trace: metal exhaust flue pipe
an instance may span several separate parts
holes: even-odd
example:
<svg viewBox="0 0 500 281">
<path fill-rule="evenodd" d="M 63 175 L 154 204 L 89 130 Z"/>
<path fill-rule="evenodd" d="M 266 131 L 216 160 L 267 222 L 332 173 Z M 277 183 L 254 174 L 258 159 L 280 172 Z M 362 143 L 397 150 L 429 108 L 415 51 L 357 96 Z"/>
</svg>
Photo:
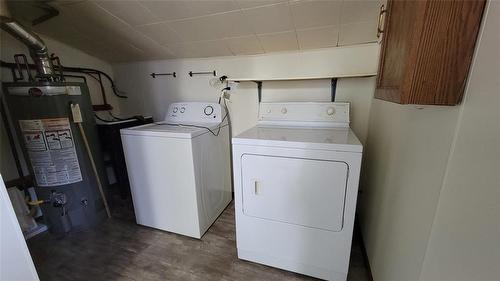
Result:
<svg viewBox="0 0 500 281">
<path fill-rule="evenodd" d="M 56 76 L 53 66 L 52 61 L 49 55 L 47 47 L 41 38 L 37 35 L 29 31 L 25 28 L 19 23 L 12 19 L 4 16 L 0 16 L 0 28 L 7 32 L 27 46 L 30 52 L 30 56 L 31 56 L 36 66 L 37 72 L 39 77 L 43 79 L 49 79 Z"/>
</svg>

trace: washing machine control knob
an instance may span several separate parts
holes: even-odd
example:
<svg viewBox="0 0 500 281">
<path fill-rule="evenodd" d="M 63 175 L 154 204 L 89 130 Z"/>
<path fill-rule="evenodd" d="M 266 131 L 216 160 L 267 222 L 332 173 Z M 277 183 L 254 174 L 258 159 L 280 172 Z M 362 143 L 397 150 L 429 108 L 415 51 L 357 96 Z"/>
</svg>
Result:
<svg viewBox="0 0 500 281">
<path fill-rule="evenodd" d="M 282 115 L 283 114 L 286 114 L 287 112 L 287 108 L 283 107 L 281 110 Z"/>
<path fill-rule="evenodd" d="M 185 107 L 181 107 L 180 109 L 180 113 L 184 113 L 185 111 Z"/>
<path fill-rule="evenodd" d="M 205 107 L 204 110 L 205 115 L 210 115 L 214 112 L 214 108 L 211 106 L 209 105 Z"/>
<path fill-rule="evenodd" d="M 173 113 L 177 113 L 178 111 L 178 107 L 174 107 L 173 109 Z"/>
<path fill-rule="evenodd" d="M 326 110 L 327 115 L 331 115 L 330 116 L 334 114 L 335 113 L 335 109 L 332 107 L 327 108 L 327 112 Z"/>
</svg>

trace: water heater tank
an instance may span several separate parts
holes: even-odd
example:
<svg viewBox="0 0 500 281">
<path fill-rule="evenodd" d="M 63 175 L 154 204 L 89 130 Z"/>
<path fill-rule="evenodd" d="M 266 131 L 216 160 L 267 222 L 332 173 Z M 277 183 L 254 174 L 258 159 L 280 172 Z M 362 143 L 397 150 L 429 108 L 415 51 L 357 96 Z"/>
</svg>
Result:
<svg viewBox="0 0 500 281">
<path fill-rule="evenodd" d="M 15 128 L 15 132 L 30 172 L 34 179 L 37 196 L 46 202 L 41 205 L 45 220 L 51 232 L 55 234 L 61 234 L 74 230 L 84 229 L 94 225 L 106 217 L 104 202 L 100 195 L 95 174 L 92 168 L 82 135 L 76 123 L 73 122 L 70 105 L 79 104 L 83 120 L 82 124 L 94 159 L 101 182 L 105 185 L 106 180 L 88 88 L 84 83 L 62 82 L 17 82 L 15 83 L 3 83 L 4 100 L 6 104 L 11 125 Z"/>
</svg>

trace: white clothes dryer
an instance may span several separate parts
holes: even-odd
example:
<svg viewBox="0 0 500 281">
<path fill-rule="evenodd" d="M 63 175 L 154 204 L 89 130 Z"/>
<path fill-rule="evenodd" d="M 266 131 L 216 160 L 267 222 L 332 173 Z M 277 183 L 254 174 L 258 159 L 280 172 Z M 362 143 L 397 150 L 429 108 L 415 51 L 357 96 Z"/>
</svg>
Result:
<svg viewBox="0 0 500 281">
<path fill-rule="evenodd" d="M 322 103 L 260 103 L 258 125 L 232 138 L 234 171 L 236 229 L 238 258 L 264 264 L 328 280 L 346 280 L 348 269 L 355 213 L 362 152 L 362 145 L 349 127 L 349 103 L 328 102 Z"/>
</svg>

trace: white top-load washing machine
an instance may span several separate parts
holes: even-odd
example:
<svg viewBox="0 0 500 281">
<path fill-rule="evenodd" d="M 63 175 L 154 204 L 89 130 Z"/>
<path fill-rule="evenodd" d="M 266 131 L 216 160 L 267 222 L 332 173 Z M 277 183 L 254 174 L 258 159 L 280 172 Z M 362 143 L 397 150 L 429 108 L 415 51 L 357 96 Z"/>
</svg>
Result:
<svg viewBox="0 0 500 281">
<path fill-rule="evenodd" d="M 346 280 L 348 270 L 362 153 L 362 145 L 349 127 L 349 104 L 328 102 L 322 103 L 300 103 L 260 103 L 258 125 L 232 138 L 233 153 L 237 247 L 239 258 L 280 268 L 328 280 Z"/>
<path fill-rule="evenodd" d="M 186 103 L 174 103 L 169 106 L 164 122 L 149 124 L 121 130 L 121 134 L 137 224 L 143 225 L 200 239 L 207 230 L 229 203 L 232 197 L 231 184 L 229 129 L 225 111 L 218 103 L 188 102 Z"/>
</svg>

